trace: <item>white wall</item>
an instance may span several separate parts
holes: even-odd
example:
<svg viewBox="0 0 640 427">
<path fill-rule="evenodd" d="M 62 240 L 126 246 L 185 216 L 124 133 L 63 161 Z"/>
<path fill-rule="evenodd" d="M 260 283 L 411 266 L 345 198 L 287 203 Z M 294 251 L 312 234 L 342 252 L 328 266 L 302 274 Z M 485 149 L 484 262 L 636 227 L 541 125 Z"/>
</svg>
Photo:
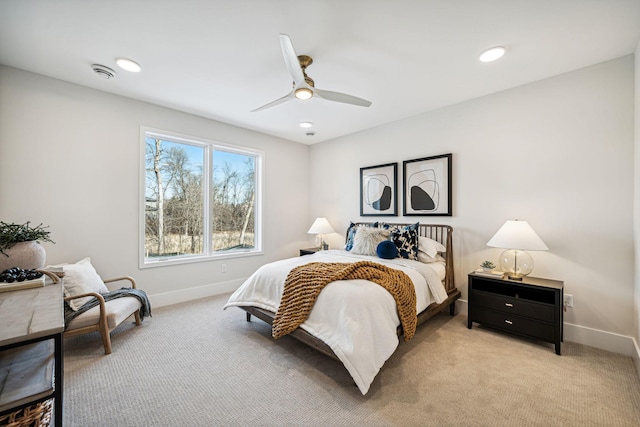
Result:
<svg viewBox="0 0 640 427">
<path fill-rule="evenodd" d="M 50 264 L 91 256 L 103 277 L 132 274 L 157 303 L 164 304 L 232 289 L 264 262 L 297 254 L 297 250 L 310 244 L 306 231 L 315 216 L 326 216 L 338 232 L 343 233 L 349 220 L 359 220 L 359 168 L 397 160 L 401 172 L 403 160 L 452 152 L 454 156 L 454 217 L 418 217 L 423 222 L 449 223 L 455 227 L 456 282 L 466 300 L 466 274 L 484 259 L 496 259 L 500 251 L 484 245 L 507 218 L 527 219 L 551 250 L 533 253 L 537 264 L 533 275 L 565 280 L 565 292 L 575 295 L 575 307 L 566 313 L 565 338 L 624 352 L 625 338 L 639 337 L 640 272 L 634 283 L 633 204 L 640 203 L 639 188 L 634 189 L 634 58 L 629 56 L 321 144 L 308 147 L 209 120 L 6 67 L 0 67 L 0 220 L 20 222 L 29 220 L 50 225 L 56 245 L 45 244 Z M 256 148 L 265 151 L 265 255 L 224 261 L 230 270 L 223 275 L 218 261 L 141 270 L 137 267 L 139 139 L 140 125 Z M 331 246 L 343 245 L 342 235 L 329 235 Z M 411 222 L 417 217 L 398 217 L 399 221 Z M 636 111 L 636 146 L 640 119 Z"/>
<path fill-rule="evenodd" d="M 550 251 L 532 253 L 536 263 L 533 276 L 564 280 L 566 293 L 573 294 L 575 306 L 565 314 L 565 338 L 604 347 L 627 346 L 634 331 L 633 310 L 634 285 L 633 254 L 633 101 L 634 58 L 629 56 L 530 84 L 317 145 L 311 147 L 310 216 L 326 216 L 339 233 L 344 232 L 349 220 L 368 219 L 359 217 L 359 168 L 391 162 L 399 162 L 399 182 L 402 182 L 402 161 L 453 152 L 453 217 L 418 217 L 421 222 L 448 223 L 455 227 L 456 283 L 466 300 L 467 274 L 485 259 L 496 260 L 501 250 L 487 247 L 486 243 L 507 219 L 526 219 L 549 247 Z M 332 236 L 331 245 L 341 245 L 342 236 Z M 400 222 L 414 222 L 417 217 L 397 217 Z M 617 349 L 630 354 L 629 348 Z"/>
<path fill-rule="evenodd" d="M 0 220 L 21 223 L 27 221 L 49 225 L 55 244 L 45 244 L 48 263 L 72 262 L 89 255 L 102 277 L 133 275 L 157 305 L 234 289 L 245 278 L 265 262 L 297 254 L 298 248 L 308 246 L 308 147 L 225 124 L 7 67 L 0 67 Z M 265 151 L 264 196 L 264 255 L 224 260 L 229 272 L 221 273 L 221 261 L 216 261 L 138 270 L 138 226 L 140 150 L 140 125 L 257 149 Z"/>
</svg>

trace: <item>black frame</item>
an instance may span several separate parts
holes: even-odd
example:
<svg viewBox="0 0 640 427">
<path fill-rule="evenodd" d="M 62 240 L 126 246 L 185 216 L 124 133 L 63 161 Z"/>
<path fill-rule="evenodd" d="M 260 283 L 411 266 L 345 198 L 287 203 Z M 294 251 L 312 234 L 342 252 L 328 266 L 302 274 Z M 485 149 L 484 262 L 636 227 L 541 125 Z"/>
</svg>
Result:
<svg viewBox="0 0 640 427">
<path fill-rule="evenodd" d="M 360 168 L 360 216 L 398 216 L 397 175 L 398 163 L 389 163 L 386 164 Z M 383 186 L 382 193 L 378 199 L 374 201 L 369 201 L 370 187 L 374 182 L 373 178 L 381 182 Z M 382 180 L 377 178 L 382 176 Z M 389 176 L 393 173 L 393 177 Z"/>
<path fill-rule="evenodd" d="M 403 216 L 452 216 L 452 153 L 447 154 L 403 161 Z"/>
</svg>

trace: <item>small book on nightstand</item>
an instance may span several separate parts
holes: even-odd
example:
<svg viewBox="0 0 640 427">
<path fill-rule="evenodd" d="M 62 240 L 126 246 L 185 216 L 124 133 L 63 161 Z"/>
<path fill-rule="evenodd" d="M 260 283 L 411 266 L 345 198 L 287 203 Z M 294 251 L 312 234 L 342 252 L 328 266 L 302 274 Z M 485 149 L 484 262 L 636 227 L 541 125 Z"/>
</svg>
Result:
<svg viewBox="0 0 640 427">
<path fill-rule="evenodd" d="M 475 274 L 482 276 L 488 277 L 501 278 L 504 276 L 504 272 L 494 270 L 490 271 L 486 271 L 481 268 L 474 271 Z"/>
</svg>

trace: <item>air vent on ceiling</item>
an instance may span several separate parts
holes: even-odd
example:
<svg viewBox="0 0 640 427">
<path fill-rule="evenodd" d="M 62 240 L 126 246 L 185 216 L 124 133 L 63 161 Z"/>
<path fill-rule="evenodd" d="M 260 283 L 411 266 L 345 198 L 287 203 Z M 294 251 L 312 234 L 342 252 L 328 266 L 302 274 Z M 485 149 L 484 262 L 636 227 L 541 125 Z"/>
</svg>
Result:
<svg viewBox="0 0 640 427">
<path fill-rule="evenodd" d="M 93 71 L 99 76 L 105 79 L 109 79 L 114 78 L 116 74 L 115 71 L 108 67 L 98 64 L 93 64 L 92 67 Z"/>
</svg>

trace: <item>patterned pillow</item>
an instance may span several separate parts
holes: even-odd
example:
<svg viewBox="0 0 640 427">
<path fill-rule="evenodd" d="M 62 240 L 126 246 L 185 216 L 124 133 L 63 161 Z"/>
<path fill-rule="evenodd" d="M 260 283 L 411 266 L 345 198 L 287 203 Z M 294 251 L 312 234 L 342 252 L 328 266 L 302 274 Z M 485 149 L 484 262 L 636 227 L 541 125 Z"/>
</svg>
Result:
<svg viewBox="0 0 640 427">
<path fill-rule="evenodd" d="M 347 230 L 347 240 L 345 246 L 345 250 L 350 252 L 353 246 L 353 240 L 355 236 L 356 229 L 356 225 L 352 222 L 350 222 L 350 224 Z"/>
<path fill-rule="evenodd" d="M 419 245 L 418 232 L 419 222 L 408 226 L 390 226 L 386 224 L 385 225 L 391 232 L 391 239 L 397 247 L 399 257 L 414 260 L 418 260 L 418 251 Z"/>
</svg>

